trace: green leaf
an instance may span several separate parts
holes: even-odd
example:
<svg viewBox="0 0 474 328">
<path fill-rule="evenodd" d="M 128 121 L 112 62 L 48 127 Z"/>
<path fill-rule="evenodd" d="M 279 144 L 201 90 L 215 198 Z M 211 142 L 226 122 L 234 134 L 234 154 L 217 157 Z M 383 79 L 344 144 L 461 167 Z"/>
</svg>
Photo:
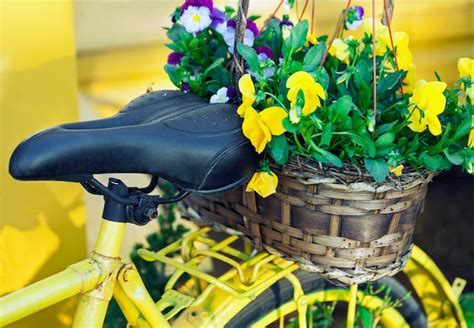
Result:
<svg viewBox="0 0 474 328">
<path fill-rule="evenodd" d="M 470 117 L 466 118 L 468 119 L 463 120 L 463 122 L 459 125 L 454 134 L 453 139 L 453 140 L 457 140 L 463 137 L 469 133 L 471 128 L 472 122 L 472 118 Z"/>
<path fill-rule="evenodd" d="M 289 146 L 285 136 L 283 135 L 279 135 L 281 136 L 273 136 L 271 141 L 268 145 L 269 147 L 267 148 L 269 153 L 278 165 L 282 165 L 286 164 L 288 160 L 289 150 Z"/>
<path fill-rule="evenodd" d="M 207 67 L 203 74 L 204 75 L 206 76 L 207 75 L 213 70 L 220 66 L 224 62 L 224 58 L 217 58 L 212 64 Z"/>
<path fill-rule="evenodd" d="M 285 118 L 283 121 L 283 126 L 285 129 L 286 130 L 291 133 L 294 133 L 298 131 L 298 126 L 291 123 L 288 118 Z"/>
<path fill-rule="evenodd" d="M 446 169 L 450 167 L 450 163 L 440 155 L 439 154 L 435 155 L 428 155 L 427 152 L 423 152 L 420 156 L 419 158 L 422 164 L 427 168 L 433 170 L 439 170 Z"/>
<path fill-rule="evenodd" d="M 337 156 L 328 151 L 325 150 L 318 147 L 313 147 L 314 150 L 318 153 L 328 162 L 337 167 L 342 167 L 342 163 L 341 159 Z"/>
<path fill-rule="evenodd" d="M 375 144 L 375 145 L 377 148 L 381 148 L 390 144 L 392 144 L 395 138 L 395 134 L 391 132 L 386 132 L 376 139 Z"/>
<path fill-rule="evenodd" d="M 364 135 L 357 134 L 352 132 L 347 132 L 347 134 L 351 136 L 351 141 L 363 147 L 364 149 L 370 157 L 375 157 L 376 153 L 376 148 L 374 143 L 368 136 Z"/>
<path fill-rule="evenodd" d="M 347 95 L 341 97 L 334 103 L 329 107 L 329 117 L 331 121 L 333 123 L 342 121 L 348 114 L 352 107 L 352 100 L 351 96 Z"/>
<path fill-rule="evenodd" d="M 170 79 L 172 83 L 176 86 L 180 87 L 181 78 L 179 74 L 177 66 L 168 64 L 164 66 L 164 68 Z"/>
<path fill-rule="evenodd" d="M 389 165 L 387 161 L 381 158 L 377 159 L 373 159 L 365 158 L 364 161 L 365 166 L 367 170 L 374 178 L 376 182 L 383 182 L 389 174 Z"/>
<path fill-rule="evenodd" d="M 180 53 L 184 53 L 186 50 L 183 46 L 178 43 L 168 43 L 164 45 L 174 51 Z"/>
<path fill-rule="evenodd" d="M 360 306 L 358 307 L 358 311 L 362 325 L 363 328 L 371 328 L 373 324 L 373 319 L 374 319 L 372 314 L 367 308 Z"/>
<path fill-rule="evenodd" d="M 179 24 L 174 24 L 166 33 L 168 38 L 175 42 L 177 42 L 181 40 L 181 33 L 186 33 L 188 34 L 183 26 Z"/>
<path fill-rule="evenodd" d="M 294 73 L 302 70 L 303 68 L 301 63 L 296 61 L 292 61 L 288 70 L 288 73 Z"/>
<path fill-rule="evenodd" d="M 399 82 L 401 78 L 405 76 L 405 71 L 396 71 L 398 72 L 389 73 L 378 82 L 377 87 L 377 93 L 381 94 L 388 91 L 392 90 Z"/>
<path fill-rule="evenodd" d="M 332 125 L 333 124 L 329 123 L 324 126 L 323 131 L 321 137 L 320 146 L 325 146 L 323 145 L 329 146 L 332 136 Z"/>
<path fill-rule="evenodd" d="M 197 38 L 193 38 L 189 43 L 188 45 L 190 49 L 197 48 L 199 45 L 199 40 Z"/>
<path fill-rule="evenodd" d="M 315 45 L 309 49 L 309 50 L 306 54 L 303 60 L 303 70 L 310 72 L 316 70 L 319 66 L 320 63 L 322 59 L 322 57 L 326 49 L 326 43 L 324 42 L 320 42 Z"/>
<path fill-rule="evenodd" d="M 318 67 L 315 72 L 312 73 L 313 78 L 319 83 L 321 84 L 324 90 L 327 90 L 329 85 L 330 79 L 328 74 L 325 68 L 323 67 Z"/>
<path fill-rule="evenodd" d="M 449 153 L 449 151 L 448 149 L 444 149 L 444 153 L 449 162 L 455 165 L 460 165 L 463 163 L 464 159 L 464 158 L 460 152 L 453 153 Z"/>
<path fill-rule="evenodd" d="M 297 25 L 292 28 L 289 38 L 288 37 L 285 41 L 286 44 L 288 42 L 290 53 L 292 53 L 303 46 L 306 42 L 306 38 L 308 30 L 308 21 L 306 20 L 301 20 Z"/>
<path fill-rule="evenodd" d="M 248 64 L 250 69 L 255 72 L 258 72 L 259 68 L 259 62 L 258 57 L 256 51 L 252 48 L 242 43 L 238 43 L 237 45 L 237 49 L 239 53 L 245 60 Z"/>
</svg>

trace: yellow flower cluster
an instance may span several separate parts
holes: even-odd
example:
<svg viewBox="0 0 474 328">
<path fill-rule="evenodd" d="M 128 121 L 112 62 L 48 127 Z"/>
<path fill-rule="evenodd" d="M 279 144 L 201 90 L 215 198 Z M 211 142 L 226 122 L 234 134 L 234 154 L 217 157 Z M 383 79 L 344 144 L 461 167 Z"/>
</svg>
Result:
<svg viewBox="0 0 474 328">
<path fill-rule="evenodd" d="M 338 38 L 333 41 L 333 42 L 330 48 L 329 49 L 329 53 L 333 56 L 335 57 L 342 62 L 343 62 L 347 64 L 349 63 L 349 55 L 350 55 L 349 51 L 349 47 L 344 41 L 344 40 Z"/>
<path fill-rule="evenodd" d="M 463 57 L 465 58 L 460 58 L 458 61 L 458 69 L 460 73 L 460 77 L 469 77 L 471 80 L 472 84 L 468 87 L 466 91 L 466 95 L 471 99 L 474 99 L 474 59 L 467 58 Z"/>
<path fill-rule="evenodd" d="M 255 89 L 250 74 L 245 74 L 239 81 L 239 89 L 242 95 L 242 104 L 238 107 L 237 112 L 240 116 L 244 118 L 242 126 L 243 133 L 249 140 L 259 154 L 263 152 L 268 142 L 272 141 L 272 136 L 277 136 L 281 135 L 286 131 L 283 125 L 283 120 L 289 116 L 286 110 L 278 106 L 271 106 L 258 113 L 252 106 L 255 100 Z M 299 91 L 302 91 L 304 96 L 304 105 L 301 111 L 303 116 L 309 115 L 321 106 L 321 99 L 326 99 L 326 95 L 324 90 L 321 85 L 314 80 L 308 72 L 300 71 L 291 75 L 288 79 L 286 85 L 289 90 L 287 96 L 292 108 L 296 105 Z M 278 177 L 271 171 L 269 172 L 258 172 L 254 174 L 247 187 L 247 191 L 253 190 L 263 197 L 266 197 L 276 191 L 276 187 L 278 183 Z"/>
<path fill-rule="evenodd" d="M 426 82 L 425 80 L 421 80 L 416 83 L 412 97 L 409 98 L 410 103 L 409 110 L 411 112 L 409 128 L 416 132 L 422 132 L 428 127 L 430 132 L 435 136 L 439 135 L 442 131 L 440 122 L 437 116 L 444 111 L 446 103 L 446 99 L 443 93 L 447 86 L 446 83 L 437 81 L 431 82 Z"/>
<path fill-rule="evenodd" d="M 288 90 L 287 98 L 290 102 L 291 107 L 290 112 L 291 121 L 296 124 L 300 118 L 296 116 L 294 107 L 297 101 L 297 97 L 300 90 L 304 93 L 304 105 L 302 109 L 302 115 L 306 116 L 312 113 L 321 106 L 321 99 L 326 100 L 326 95 L 322 86 L 314 80 L 310 74 L 304 71 L 300 71 L 292 74 L 288 79 L 286 83 Z"/>
<path fill-rule="evenodd" d="M 415 85 L 415 66 L 413 63 L 413 56 L 409 48 L 409 37 L 407 33 L 403 32 L 392 32 L 393 43 L 396 53 L 399 70 L 404 70 L 408 72 L 404 81 L 407 85 L 403 89 L 409 92 L 413 92 Z M 383 25 L 379 20 L 375 20 L 375 31 L 376 53 L 377 56 L 383 56 L 388 49 L 393 50 L 390 38 L 390 34 L 387 26 Z M 372 35 L 373 30 L 372 27 L 373 18 L 368 18 L 363 21 L 362 28 L 363 32 Z"/>
<path fill-rule="evenodd" d="M 464 77 L 469 77 L 471 81 L 471 85 L 466 89 L 466 96 L 470 98 L 471 100 L 474 99 L 474 59 L 463 57 L 458 60 L 458 69 L 461 78 Z M 468 148 L 474 148 L 474 116 L 473 114 L 471 123 L 471 127 L 468 140 Z"/>
</svg>

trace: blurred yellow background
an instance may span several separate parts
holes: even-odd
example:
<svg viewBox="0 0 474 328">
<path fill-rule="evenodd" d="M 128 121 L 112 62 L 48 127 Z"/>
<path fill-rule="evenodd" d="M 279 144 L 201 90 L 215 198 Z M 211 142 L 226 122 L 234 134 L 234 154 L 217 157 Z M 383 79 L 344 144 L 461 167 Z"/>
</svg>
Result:
<svg viewBox="0 0 474 328">
<path fill-rule="evenodd" d="M 35 131 L 60 123 L 112 115 L 131 99 L 144 92 L 149 86 L 154 89 L 173 88 L 163 69 L 169 51 L 164 45 L 167 41 L 162 27 L 170 25 L 169 15 L 182 1 L 156 1 L 142 0 L 120 1 L 30 1 L 0 0 L 0 105 L 1 181 L 0 186 L 0 293 L 5 293 L 55 272 L 85 256 L 92 247 L 101 210 L 101 198 L 85 195 L 79 187 L 63 183 L 23 182 L 14 181 L 8 174 L 8 160 L 15 146 L 23 139 Z M 396 0 L 393 21 L 393 30 L 407 32 L 410 36 L 410 45 L 417 68 L 417 78 L 434 79 L 433 70 L 437 71 L 446 82 L 451 83 L 458 78 L 456 64 L 459 57 L 474 57 L 474 0 Z M 339 12 L 345 7 L 345 1 L 316 0 L 315 23 L 317 34 L 332 34 Z M 14 325 L 23 327 L 68 325 L 73 304 L 68 302 Z M 125 257 L 133 244 L 156 227 L 151 224 L 144 228 L 129 227 L 122 253 Z M 250 13 L 265 16 L 275 8 L 279 1 L 251 0 Z M 363 5 L 367 16 L 371 16 L 370 1 L 353 1 L 353 5 Z M 235 6 L 237 1 L 214 1 L 218 7 Z M 383 1 L 376 0 L 376 14 L 380 17 Z M 304 1 L 300 0 L 300 9 Z"/>
</svg>

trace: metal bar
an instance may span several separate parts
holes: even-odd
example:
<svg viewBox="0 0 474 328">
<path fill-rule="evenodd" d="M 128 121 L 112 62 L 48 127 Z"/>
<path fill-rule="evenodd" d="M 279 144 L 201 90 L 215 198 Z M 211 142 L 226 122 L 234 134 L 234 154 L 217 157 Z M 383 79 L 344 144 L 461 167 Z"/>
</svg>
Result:
<svg viewBox="0 0 474 328">
<path fill-rule="evenodd" d="M 412 256 L 403 270 L 409 279 L 417 294 L 420 298 L 426 313 L 429 322 L 440 321 L 447 326 L 457 324 L 462 328 L 467 327 L 463 312 L 458 300 L 449 283 L 439 268 L 435 263 L 425 252 L 415 245 L 412 251 Z"/>
<path fill-rule="evenodd" d="M 134 326 L 138 325 L 137 321 L 140 316 L 140 312 L 130 299 L 127 296 L 123 290 L 120 284 L 115 284 L 113 296 L 117 302 L 129 325 Z"/>
<path fill-rule="evenodd" d="M 85 291 L 94 288 L 100 281 L 101 271 L 96 262 L 88 260 L 84 260 L 69 267 L 63 271 L 20 290 L 0 298 L 0 307 L 1 311 L 0 322 L 0 326 L 4 326 L 20 319 L 28 316 L 49 306 Z"/>
<path fill-rule="evenodd" d="M 347 322 L 346 327 L 349 328 L 354 328 L 356 310 L 357 300 L 357 296 L 358 286 L 359 285 L 355 284 L 350 286 L 350 295 L 348 307 L 347 318 Z"/>
<path fill-rule="evenodd" d="M 137 270 L 133 264 L 128 264 L 119 272 L 118 281 L 125 294 L 137 308 L 145 319 L 150 325 L 152 327 L 157 327 L 161 328 L 170 327 L 169 323 L 164 316 L 158 309 L 155 303 L 146 289 Z"/>
<path fill-rule="evenodd" d="M 126 223 L 108 221 L 103 218 L 96 243 L 95 250 L 92 254 L 92 259 L 99 263 L 99 265 L 103 272 L 104 279 L 100 285 L 97 285 L 95 289 L 91 290 L 86 293 L 82 293 L 79 302 L 74 319 L 73 327 L 98 327 L 102 326 L 110 299 L 112 298 L 115 283 L 119 269 L 122 265 L 120 261 L 119 254 L 126 226 Z"/>
<path fill-rule="evenodd" d="M 118 257 L 122 242 L 126 226 L 126 223 L 109 221 L 104 219 L 103 218 L 96 243 L 95 249 L 95 253 L 105 256 L 110 257 Z"/>
</svg>

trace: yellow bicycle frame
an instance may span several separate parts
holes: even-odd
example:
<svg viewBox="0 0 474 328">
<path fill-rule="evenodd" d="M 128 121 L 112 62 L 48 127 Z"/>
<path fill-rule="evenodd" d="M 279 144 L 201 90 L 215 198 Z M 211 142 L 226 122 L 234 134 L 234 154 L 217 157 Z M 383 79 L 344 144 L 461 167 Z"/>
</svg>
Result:
<svg viewBox="0 0 474 328">
<path fill-rule="evenodd" d="M 0 326 L 4 326 L 77 294 L 81 294 L 74 321 L 74 327 L 102 327 L 109 300 L 115 298 L 131 326 L 144 327 L 170 327 L 170 321 L 173 317 L 173 326 L 180 327 L 196 326 L 215 327 L 223 326 L 255 298 L 279 280 L 285 278 L 293 285 L 294 291 L 293 301 L 261 318 L 254 326 L 262 327 L 287 313 L 298 311 L 299 327 L 306 327 L 306 309 L 317 301 L 349 301 L 348 324 L 353 322 L 357 288 L 352 287 L 350 292 L 341 289 L 324 291 L 305 295 L 298 279 L 292 272 L 298 269 L 298 265 L 265 252 L 254 254 L 239 251 L 229 245 L 239 238 L 231 235 L 218 243 L 205 235 L 209 228 L 199 230 L 155 253 L 140 249 L 139 254 L 146 260 L 163 262 L 177 269 L 168 282 L 163 296 L 157 303 L 153 301 L 133 264 L 123 264 L 118 256 L 126 224 L 103 220 L 95 248 L 89 259 L 69 266 L 66 270 L 23 289 L 0 298 Z M 420 296 L 430 323 L 466 327 L 462 312 L 457 299 L 462 288 L 452 288 L 436 266 L 425 253 L 415 246 L 412 257 L 404 271 L 413 283 L 416 291 Z M 199 270 L 198 265 L 204 258 L 213 258 L 228 264 L 232 268 L 218 278 Z M 389 327 L 403 326 L 403 319 L 394 309 L 387 309 L 382 318 L 382 322 Z M 375 309 L 381 300 L 365 297 L 362 305 Z M 184 272 L 192 277 L 181 288 L 173 289 Z M 208 250 L 199 250 L 192 246 L 196 242 L 207 245 Z M 171 255 L 179 250 L 185 262 L 175 260 Z M 464 282 L 455 280 L 456 286 Z"/>
</svg>

